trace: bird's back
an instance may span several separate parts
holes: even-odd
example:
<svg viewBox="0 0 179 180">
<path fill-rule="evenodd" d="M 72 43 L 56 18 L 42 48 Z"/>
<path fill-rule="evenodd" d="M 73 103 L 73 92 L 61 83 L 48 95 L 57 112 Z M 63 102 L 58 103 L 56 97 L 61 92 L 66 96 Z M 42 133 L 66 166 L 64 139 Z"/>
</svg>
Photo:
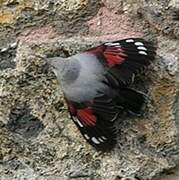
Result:
<svg viewBox="0 0 179 180">
<path fill-rule="evenodd" d="M 79 102 L 83 102 L 92 100 L 93 98 L 98 96 L 99 92 L 99 90 L 102 91 L 107 89 L 108 87 L 103 83 L 102 83 L 104 76 L 103 77 L 104 71 L 104 67 L 94 55 L 87 53 L 82 53 L 71 57 L 70 60 L 70 66 L 75 67 L 75 66 L 79 68 L 74 71 L 78 72 L 78 76 L 76 78 L 73 82 L 67 83 L 66 78 L 67 80 L 68 75 L 66 74 L 64 78 L 64 82 L 62 84 L 64 92 L 66 97 L 72 101 Z M 70 74 L 72 72 L 70 71 L 66 73 Z M 78 66 L 74 65 L 78 63 Z M 68 68 L 72 69 L 71 67 Z"/>
</svg>

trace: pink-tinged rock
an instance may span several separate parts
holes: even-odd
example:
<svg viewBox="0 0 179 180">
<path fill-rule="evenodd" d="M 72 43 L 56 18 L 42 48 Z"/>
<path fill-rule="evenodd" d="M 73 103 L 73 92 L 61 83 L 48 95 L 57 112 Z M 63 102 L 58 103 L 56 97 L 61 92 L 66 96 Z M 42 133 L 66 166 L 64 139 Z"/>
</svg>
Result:
<svg viewBox="0 0 179 180">
<path fill-rule="evenodd" d="M 45 27 L 35 28 L 29 29 L 23 32 L 19 35 L 18 39 L 21 40 L 28 42 L 35 43 L 35 44 L 39 44 L 47 42 L 51 39 L 54 39 L 57 35 L 55 31 L 55 29 L 50 26 Z"/>
<path fill-rule="evenodd" d="M 139 32 L 140 29 L 137 30 L 135 27 L 133 27 L 134 24 L 132 20 L 128 17 L 127 18 L 127 14 L 122 14 L 118 15 L 110 11 L 105 7 L 102 7 L 97 14 L 96 17 L 93 18 L 87 22 L 87 24 L 89 27 L 89 34 L 94 35 L 100 36 L 101 38 L 108 39 L 114 39 L 118 38 L 119 39 L 132 37 L 136 37 L 143 36 L 143 33 Z"/>
</svg>

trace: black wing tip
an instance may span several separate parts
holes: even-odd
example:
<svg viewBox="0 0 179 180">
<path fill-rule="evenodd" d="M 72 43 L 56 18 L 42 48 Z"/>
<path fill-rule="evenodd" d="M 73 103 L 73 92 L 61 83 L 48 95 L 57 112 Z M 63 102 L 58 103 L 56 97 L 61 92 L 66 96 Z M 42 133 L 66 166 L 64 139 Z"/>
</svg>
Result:
<svg viewBox="0 0 179 180">
<path fill-rule="evenodd" d="M 134 59 L 135 56 L 137 59 L 142 58 L 147 60 L 152 61 L 155 59 L 157 46 L 157 41 L 154 42 L 154 40 L 147 40 L 143 38 L 137 37 L 129 37 L 131 38 L 127 38 L 115 41 L 109 42 L 104 43 L 104 45 L 111 46 L 119 46 L 124 50 L 126 54 Z"/>
<path fill-rule="evenodd" d="M 133 37 L 135 38 L 130 37 L 132 38 L 129 38 L 118 41 L 121 45 L 122 46 L 124 46 L 130 53 L 131 46 L 135 46 L 135 51 L 137 47 L 138 49 L 139 47 L 139 50 L 146 52 L 148 52 L 148 56 L 155 56 L 156 54 L 157 44 L 158 43 L 151 40 L 147 40 L 143 38 L 139 38 Z M 148 50 L 143 49 L 145 48 Z M 145 55 L 144 53 L 143 55 Z"/>
<path fill-rule="evenodd" d="M 134 40 L 140 42 L 144 43 L 144 45 L 148 47 L 148 48 L 153 50 L 153 51 L 157 49 L 157 42 L 153 40 L 148 40 L 144 38 L 133 38 Z"/>
<path fill-rule="evenodd" d="M 112 151 L 114 149 L 115 145 L 110 146 L 112 147 L 102 146 L 104 147 L 95 147 L 96 150 L 103 153 L 108 153 Z"/>
<path fill-rule="evenodd" d="M 98 151 L 100 151 L 105 153 L 106 152 L 111 152 L 115 147 L 117 143 L 116 137 L 115 139 L 110 139 L 110 140 L 105 142 L 105 143 L 102 144 L 97 146 L 93 144 L 90 144 Z"/>
<path fill-rule="evenodd" d="M 120 90 L 119 88 L 118 103 L 119 105 L 123 107 L 124 107 L 125 110 L 131 114 L 140 116 L 142 114 L 142 110 L 146 102 L 146 95 L 140 92 L 130 88 L 121 88 Z"/>
<path fill-rule="evenodd" d="M 120 40 L 114 41 L 114 43 L 121 42 L 126 42 L 126 41 L 130 42 L 134 42 L 135 41 L 136 42 L 142 42 L 150 44 L 152 46 L 156 45 L 155 44 L 155 41 L 153 40 L 148 40 L 144 37 L 131 37 L 129 38 L 122 39 Z M 133 41 L 131 40 L 135 40 Z"/>
<path fill-rule="evenodd" d="M 91 138 L 89 139 L 84 138 L 86 141 L 98 151 L 105 152 L 109 152 L 114 149 L 114 148 L 117 143 L 117 133 L 116 129 L 112 128 L 108 128 L 110 129 L 106 129 L 107 133 L 106 135 L 98 136 L 98 137 L 96 136 L 94 140 L 93 137 L 89 137 Z"/>
</svg>

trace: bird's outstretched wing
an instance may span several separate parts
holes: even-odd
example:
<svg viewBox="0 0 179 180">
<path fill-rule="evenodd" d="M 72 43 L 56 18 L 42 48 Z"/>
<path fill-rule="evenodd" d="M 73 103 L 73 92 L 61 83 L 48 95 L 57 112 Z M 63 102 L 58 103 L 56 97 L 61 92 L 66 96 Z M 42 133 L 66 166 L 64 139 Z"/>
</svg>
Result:
<svg viewBox="0 0 179 180">
<path fill-rule="evenodd" d="M 116 106 L 116 105 L 112 99 L 106 96 L 102 96 L 94 99 L 91 103 L 87 103 L 87 105 L 83 104 L 78 104 L 70 101 L 66 99 L 66 100 L 71 117 L 74 122 L 75 123 L 85 139 L 93 146 L 98 150 L 105 151 L 111 150 L 114 146 L 116 143 L 116 130 L 114 125 L 114 121 L 116 120 L 118 116 L 119 110 Z"/>
<path fill-rule="evenodd" d="M 107 70 L 105 74 L 111 85 L 117 87 L 122 86 L 126 86 L 132 83 L 134 79 L 135 75 L 139 73 L 154 60 L 156 53 L 156 49 L 152 43 L 140 38 L 130 38 L 128 39 L 127 39 L 105 43 L 97 47 L 88 50 L 87 52 L 95 54 L 102 63 L 106 66 L 107 66 Z"/>
</svg>

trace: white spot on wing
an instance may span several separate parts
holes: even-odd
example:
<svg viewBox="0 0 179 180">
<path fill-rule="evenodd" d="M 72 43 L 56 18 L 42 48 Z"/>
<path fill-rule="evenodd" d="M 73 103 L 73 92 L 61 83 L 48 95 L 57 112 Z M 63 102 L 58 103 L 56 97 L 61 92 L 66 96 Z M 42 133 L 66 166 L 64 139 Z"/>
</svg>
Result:
<svg viewBox="0 0 179 180">
<path fill-rule="evenodd" d="M 96 144 L 100 144 L 100 140 L 99 142 L 95 137 L 92 137 L 91 140 Z"/>
<path fill-rule="evenodd" d="M 83 125 L 77 118 L 77 122 L 80 127 L 83 127 Z"/>
<path fill-rule="evenodd" d="M 84 137 L 88 140 L 91 138 L 86 134 L 84 134 Z"/>
<path fill-rule="evenodd" d="M 137 46 L 143 46 L 145 45 L 141 42 L 135 42 L 134 44 Z"/>
<path fill-rule="evenodd" d="M 102 139 L 107 140 L 107 138 L 103 136 L 101 136 Z"/>
<path fill-rule="evenodd" d="M 139 51 L 138 53 L 141 54 L 146 55 L 148 54 L 144 51 Z"/>
<path fill-rule="evenodd" d="M 73 120 L 81 127 L 83 127 L 83 124 L 77 119 L 79 118 L 73 117 Z"/>
<path fill-rule="evenodd" d="M 126 41 L 127 43 L 134 42 L 134 40 L 132 39 L 127 39 Z"/>
<path fill-rule="evenodd" d="M 114 47 L 115 46 L 119 46 L 121 44 L 119 43 L 112 43 Z"/>
<path fill-rule="evenodd" d="M 105 43 L 105 45 L 110 46 L 119 46 L 120 44 L 121 43 L 117 43 L 107 42 L 109 43 Z"/>
<path fill-rule="evenodd" d="M 109 43 L 105 43 L 105 45 L 110 46 L 113 44 L 111 43 L 107 42 Z"/>
<path fill-rule="evenodd" d="M 137 49 L 142 50 L 148 51 L 147 50 L 144 46 L 140 46 L 138 47 L 137 48 Z"/>
<path fill-rule="evenodd" d="M 101 138 L 99 138 L 97 139 L 101 142 L 103 142 L 105 141 Z"/>
</svg>

